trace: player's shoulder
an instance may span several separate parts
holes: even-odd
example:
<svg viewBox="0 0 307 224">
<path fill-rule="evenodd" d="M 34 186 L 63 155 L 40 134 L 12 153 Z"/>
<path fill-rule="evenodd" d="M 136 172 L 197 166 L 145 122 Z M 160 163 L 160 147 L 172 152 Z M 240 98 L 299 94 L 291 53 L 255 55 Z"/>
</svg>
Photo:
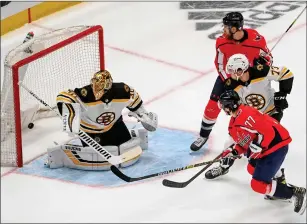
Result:
<svg viewBox="0 0 307 224">
<path fill-rule="evenodd" d="M 254 66 L 250 68 L 251 78 L 252 79 L 264 78 L 268 76 L 270 70 L 270 66 L 265 64 L 257 64 L 259 65 L 254 65 Z"/>
<path fill-rule="evenodd" d="M 130 93 L 133 89 L 127 84 L 123 82 L 116 82 L 112 84 L 111 92 L 112 90 L 113 99 L 130 99 Z"/>
<path fill-rule="evenodd" d="M 84 86 L 80 88 L 76 88 L 74 89 L 74 93 L 79 97 L 82 102 L 87 103 L 96 101 L 95 98 L 94 93 L 93 93 L 91 85 L 88 85 Z"/>
<path fill-rule="evenodd" d="M 261 34 L 257 31 L 257 30 L 249 28 L 245 28 L 244 30 L 248 33 L 249 36 L 253 36 L 253 37 Z"/>
<path fill-rule="evenodd" d="M 239 86 L 241 85 L 239 81 L 235 80 L 230 77 L 231 78 L 227 78 L 224 82 L 225 91 L 226 90 L 234 90 Z"/>
<path fill-rule="evenodd" d="M 235 119 L 235 125 L 238 126 L 244 126 L 245 123 L 248 118 L 248 117 L 252 116 L 253 117 L 260 115 L 260 112 L 256 109 L 252 107 L 247 105 L 241 104 L 239 107 L 236 118 Z"/>
<path fill-rule="evenodd" d="M 224 35 L 219 36 L 216 40 L 216 48 L 218 48 L 224 45 L 230 44 L 234 44 L 233 43 L 232 41 L 227 39 Z"/>
<path fill-rule="evenodd" d="M 69 90 L 66 91 L 62 91 L 58 93 L 56 100 L 57 102 L 68 103 L 76 103 L 77 101 L 77 96 L 74 91 L 69 89 Z"/>
<path fill-rule="evenodd" d="M 248 40 L 250 41 L 257 42 L 264 40 L 264 36 L 261 35 L 257 30 L 249 28 L 245 29 L 243 29 L 247 32 L 248 36 Z"/>
</svg>

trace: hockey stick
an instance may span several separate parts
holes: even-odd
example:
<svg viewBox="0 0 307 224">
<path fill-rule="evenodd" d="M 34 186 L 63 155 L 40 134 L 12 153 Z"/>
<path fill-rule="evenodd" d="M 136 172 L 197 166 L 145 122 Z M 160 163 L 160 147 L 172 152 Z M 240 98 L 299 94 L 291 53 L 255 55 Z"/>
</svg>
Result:
<svg viewBox="0 0 307 224">
<path fill-rule="evenodd" d="M 87 144 L 100 156 L 107 161 L 113 165 L 116 165 L 124 162 L 129 161 L 135 158 L 142 153 L 142 149 L 140 147 L 136 147 L 125 153 L 119 156 L 114 156 L 93 139 L 86 133 L 81 130 L 77 134 L 80 138 L 81 139 Z M 41 103 L 53 111 L 61 118 L 61 114 L 50 106 L 33 92 L 20 82 L 18 84 Z"/>
<path fill-rule="evenodd" d="M 276 46 L 286 34 L 298 19 L 303 13 L 305 10 L 307 6 L 302 10 L 302 11 L 290 25 L 285 32 L 279 39 L 275 44 L 270 51 L 272 52 L 273 50 Z"/>
<path fill-rule="evenodd" d="M 210 164 L 209 164 L 197 173 L 191 178 L 187 181 L 183 182 L 177 182 L 165 179 L 164 179 L 162 183 L 164 186 L 176 188 L 183 188 L 185 187 L 195 179 L 202 173 L 206 170 L 212 165 Z M 290 25 L 285 32 L 278 40 L 275 45 L 274 45 L 270 51 L 271 53 L 273 50 L 276 46 L 286 34 L 288 32 L 298 19 L 303 13 L 307 7 L 306 5 L 305 7 L 292 23 Z M 222 154 L 221 154 L 217 156 L 216 159 L 220 158 Z"/>
<path fill-rule="evenodd" d="M 117 167 L 112 165 L 111 167 L 111 171 L 117 176 L 121 179 L 127 182 L 133 182 L 150 178 L 158 176 L 160 176 L 176 172 L 193 168 L 209 164 L 212 164 L 221 160 L 217 158 L 215 160 L 207 161 L 190 165 L 188 165 L 184 167 L 177 168 L 169 170 L 156 173 L 144 176 L 138 177 L 130 177 L 121 172 Z"/>
<path fill-rule="evenodd" d="M 191 178 L 188 180 L 184 182 L 178 182 L 165 179 L 162 182 L 163 185 L 168 187 L 177 188 L 183 188 L 187 186 L 189 184 L 195 179 L 202 173 L 210 167 L 213 163 L 211 162 L 197 173 Z M 222 155 L 222 153 L 221 153 L 213 160 L 211 161 L 214 161 L 219 160 Z"/>
</svg>

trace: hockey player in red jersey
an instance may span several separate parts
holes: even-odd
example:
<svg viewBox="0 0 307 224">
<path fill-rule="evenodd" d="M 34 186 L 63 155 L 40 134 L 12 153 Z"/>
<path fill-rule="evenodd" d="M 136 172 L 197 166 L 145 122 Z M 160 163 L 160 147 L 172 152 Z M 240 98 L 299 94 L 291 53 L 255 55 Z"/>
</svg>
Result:
<svg viewBox="0 0 307 224">
<path fill-rule="evenodd" d="M 284 66 L 276 67 L 278 66 L 271 66 L 259 64 L 251 67 L 246 56 L 242 54 L 234 54 L 229 59 L 226 66 L 226 70 L 228 74 L 231 74 L 231 78 L 228 78 L 225 83 L 225 90 L 235 90 L 238 94 L 240 96 L 241 102 L 271 116 L 279 122 L 283 116 L 283 112 L 288 106 L 287 96 L 291 93 L 293 84 L 294 76 L 290 69 Z M 230 168 L 235 163 L 229 159 L 227 162 L 227 168 L 224 168 L 224 164 L 220 164 L 220 166 L 212 168 L 205 173 L 205 177 L 208 179 L 213 179 L 228 173 Z M 286 182 L 283 168 L 281 171 L 282 175 L 277 177 L 276 180 L 280 182 Z M 279 91 L 275 91 L 272 87 L 272 81 L 279 82 Z M 224 148 L 228 148 L 233 142 L 232 138 L 230 138 L 224 143 Z M 254 167 L 256 165 L 254 159 L 249 159 L 249 164 Z M 278 199 L 266 195 L 265 199 Z"/>
<path fill-rule="evenodd" d="M 270 65 L 272 62 L 272 56 L 267 47 L 265 38 L 255 30 L 244 28 L 243 30 L 244 19 L 241 13 L 237 12 L 230 12 L 223 18 L 224 34 L 216 39 L 216 50 L 215 65 L 219 75 L 216 80 L 208 102 L 203 115 L 201 126 L 200 135 L 191 145 L 191 150 L 196 151 L 200 149 L 207 141 L 218 116 L 220 112 L 217 104 L 220 94 L 224 92 L 224 81 L 231 76 L 225 72 L 225 67 L 230 56 L 239 53 L 246 55 L 251 65 L 258 64 L 266 64 Z"/>
<path fill-rule="evenodd" d="M 230 135 L 236 143 L 233 146 L 223 151 L 222 158 L 226 161 L 229 157 L 244 154 L 250 159 L 251 158 L 258 159 L 255 168 L 249 165 L 248 167 L 248 171 L 252 176 L 251 187 L 255 192 L 281 198 L 290 199 L 294 199 L 294 211 L 300 214 L 303 214 L 306 208 L 306 188 L 293 186 L 295 185 L 281 183 L 273 179 L 273 178 L 281 166 L 288 152 L 289 144 L 292 140 L 286 128 L 284 127 L 277 121 L 268 115 L 263 113 L 252 107 L 242 104 L 239 96 L 237 92 L 233 90 L 229 90 L 220 95 L 219 106 L 226 114 L 231 116 L 228 129 Z"/>
</svg>

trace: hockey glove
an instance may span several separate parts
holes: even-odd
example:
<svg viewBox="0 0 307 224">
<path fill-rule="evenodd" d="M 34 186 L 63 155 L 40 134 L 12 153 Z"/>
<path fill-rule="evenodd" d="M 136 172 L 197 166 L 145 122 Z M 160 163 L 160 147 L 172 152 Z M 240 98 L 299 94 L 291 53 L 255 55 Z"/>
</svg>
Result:
<svg viewBox="0 0 307 224">
<path fill-rule="evenodd" d="M 259 156 L 263 149 L 260 144 L 258 144 L 254 139 L 254 141 L 250 143 L 249 147 L 250 151 L 250 154 L 247 156 L 250 158 L 256 159 Z"/>
<path fill-rule="evenodd" d="M 224 168 L 225 169 L 226 169 L 232 166 L 234 162 L 236 156 L 237 158 L 238 154 L 237 150 L 234 149 L 234 144 L 232 145 L 223 151 L 222 156 L 221 155 L 222 159 L 220 163 L 220 166 Z"/>
<path fill-rule="evenodd" d="M 133 117 L 134 117 L 139 121 L 140 121 L 144 128 L 147 130 L 152 132 L 156 130 L 157 129 L 158 121 L 158 117 L 156 113 L 151 112 L 147 112 L 143 106 L 142 105 L 139 109 L 133 112 L 131 110 L 128 114 L 128 116 Z"/>
<path fill-rule="evenodd" d="M 288 103 L 286 98 L 287 94 L 288 93 L 280 92 L 275 92 L 274 95 L 274 104 L 277 110 L 281 111 L 287 108 L 288 108 Z"/>
<path fill-rule="evenodd" d="M 268 60 L 265 58 L 261 56 L 259 56 L 259 57 L 254 59 L 253 64 L 254 65 L 263 65 L 268 64 Z"/>
</svg>

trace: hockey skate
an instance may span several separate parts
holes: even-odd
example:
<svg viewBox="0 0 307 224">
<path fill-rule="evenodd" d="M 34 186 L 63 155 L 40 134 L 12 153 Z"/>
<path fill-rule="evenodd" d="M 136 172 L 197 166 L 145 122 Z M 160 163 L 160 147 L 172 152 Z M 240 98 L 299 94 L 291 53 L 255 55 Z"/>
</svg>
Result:
<svg viewBox="0 0 307 224">
<path fill-rule="evenodd" d="M 190 149 L 193 151 L 197 151 L 201 148 L 202 148 L 203 145 L 207 142 L 208 138 L 209 137 L 202 137 L 200 136 L 191 144 Z"/>
<path fill-rule="evenodd" d="M 215 167 L 205 173 L 205 178 L 208 179 L 214 179 L 222 175 L 224 175 L 228 173 L 229 172 L 229 168 L 224 168 L 221 166 L 217 166 L 219 167 Z"/>
<path fill-rule="evenodd" d="M 273 196 L 265 195 L 264 198 L 266 200 L 276 200 L 288 202 L 292 202 L 292 200 L 290 199 L 281 198 Z M 282 174 L 281 176 L 277 178 L 273 178 L 273 180 L 274 180 L 281 184 L 287 184 L 285 177 L 284 170 L 284 168 L 281 169 Z"/>
<path fill-rule="evenodd" d="M 26 36 L 23 42 L 23 43 L 27 42 L 33 38 L 34 37 L 34 33 L 33 32 L 29 32 Z M 23 51 L 30 54 L 33 53 L 33 52 L 30 46 Z"/>
<path fill-rule="evenodd" d="M 297 187 L 292 185 L 290 186 L 293 187 L 293 191 L 294 191 L 292 199 L 293 197 L 294 201 L 294 212 L 295 212 L 301 215 L 305 212 L 306 208 L 306 188 L 301 187 Z"/>
</svg>

